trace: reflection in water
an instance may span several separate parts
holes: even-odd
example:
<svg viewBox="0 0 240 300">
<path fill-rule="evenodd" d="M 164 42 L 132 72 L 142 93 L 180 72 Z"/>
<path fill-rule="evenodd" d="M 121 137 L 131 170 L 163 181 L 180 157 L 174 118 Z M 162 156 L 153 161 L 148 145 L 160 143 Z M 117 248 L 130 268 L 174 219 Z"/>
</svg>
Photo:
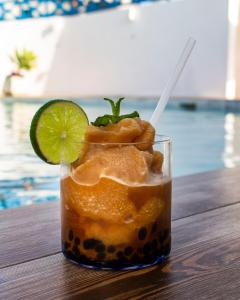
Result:
<svg viewBox="0 0 240 300">
<path fill-rule="evenodd" d="M 29 138 L 29 130 L 32 117 L 40 105 L 41 104 L 14 102 L 2 102 L 0 105 L 0 180 L 7 179 L 12 180 L 16 180 L 23 177 L 42 176 L 56 176 L 59 168 L 45 164 L 38 159 L 33 152 Z"/>
<path fill-rule="evenodd" d="M 8 208 L 17 207 L 24 205 L 29 205 L 33 203 L 39 203 L 49 201 L 55 201 L 59 199 L 58 186 L 58 176 L 56 178 L 58 167 L 52 167 L 40 161 L 33 153 L 29 140 L 29 127 L 33 115 L 40 105 L 33 103 L 2 102 L 0 104 L 0 210 Z"/>
<path fill-rule="evenodd" d="M 240 116 L 231 113 L 227 113 L 225 117 L 225 145 L 223 157 L 225 167 L 234 167 L 240 164 Z"/>
<path fill-rule="evenodd" d="M 29 129 L 32 117 L 36 111 L 44 102 L 40 100 L 26 101 L 8 101 L 0 100 L 0 209 L 49 201 L 54 201 L 59 198 L 58 191 L 59 166 L 49 165 L 43 162 L 34 154 L 29 139 Z M 228 114 L 218 111 L 186 111 L 174 108 L 165 111 L 157 128 L 157 132 L 171 136 L 173 143 L 173 172 L 174 176 L 178 176 L 196 173 L 224 167 L 233 167 L 240 163 L 240 115 L 228 113 Z M 123 104 L 123 114 L 131 111 L 138 110 L 142 118 L 148 120 L 155 108 L 156 102 L 152 100 L 146 101 L 128 101 Z M 79 101 L 88 114 L 90 120 L 93 121 L 97 116 L 102 115 L 108 112 L 108 106 L 102 101 L 87 100 L 83 101 Z"/>
</svg>

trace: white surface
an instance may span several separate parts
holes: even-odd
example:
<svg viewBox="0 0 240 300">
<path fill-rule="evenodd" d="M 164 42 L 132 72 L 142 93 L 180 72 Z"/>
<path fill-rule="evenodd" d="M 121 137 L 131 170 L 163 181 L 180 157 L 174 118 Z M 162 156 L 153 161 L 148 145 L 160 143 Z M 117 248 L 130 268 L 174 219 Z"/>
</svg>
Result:
<svg viewBox="0 0 240 300">
<path fill-rule="evenodd" d="M 24 47 L 34 50 L 39 58 L 38 67 L 34 72 L 30 73 L 22 80 L 15 80 L 13 87 L 17 94 L 26 94 L 34 96 L 51 96 L 72 97 L 106 95 L 155 96 L 160 95 L 165 84 L 176 63 L 178 56 L 188 36 L 193 36 L 197 41 L 197 45 L 175 90 L 175 96 L 211 97 L 221 98 L 225 97 L 225 88 L 227 73 L 228 29 L 227 0 L 181 0 L 183 1 L 161 2 L 136 6 L 136 10 L 129 21 L 129 9 L 116 9 L 109 11 L 71 17 L 57 17 L 20 21 L 0 22 L 1 55 L 0 60 L 0 87 L 5 75 L 12 69 L 8 57 L 15 48 Z"/>
</svg>

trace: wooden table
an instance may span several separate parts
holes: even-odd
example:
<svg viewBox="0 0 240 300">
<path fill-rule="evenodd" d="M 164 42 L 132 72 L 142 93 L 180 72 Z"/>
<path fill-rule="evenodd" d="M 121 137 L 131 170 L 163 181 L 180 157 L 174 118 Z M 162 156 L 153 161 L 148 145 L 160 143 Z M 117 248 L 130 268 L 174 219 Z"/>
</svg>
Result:
<svg viewBox="0 0 240 300">
<path fill-rule="evenodd" d="M 240 168 L 222 170 L 174 179 L 173 216 L 173 245 L 170 258 L 165 264 L 138 271 L 117 272 L 88 270 L 77 266 L 66 260 L 60 252 L 60 236 L 59 203 L 51 203 L 8 210 L 0 212 L 0 299 L 42 299 L 46 300 L 53 299 L 118 299 L 218 299 L 231 300 L 240 299 Z"/>
</svg>

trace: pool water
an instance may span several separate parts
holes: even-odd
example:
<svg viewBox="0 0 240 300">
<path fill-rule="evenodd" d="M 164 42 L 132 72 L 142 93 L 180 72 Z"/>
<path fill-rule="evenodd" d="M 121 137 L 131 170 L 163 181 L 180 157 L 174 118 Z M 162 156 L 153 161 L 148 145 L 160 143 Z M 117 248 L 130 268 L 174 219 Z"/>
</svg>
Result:
<svg viewBox="0 0 240 300">
<path fill-rule="evenodd" d="M 54 201 L 59 198 L 58 189 L 59 167 L 46 164 L 39 159 L 33 152 L 29 139 L 29 129 L 31 120 L 35 112 L 44 102 L 40 100 L 25 101 L 1 100 L 0 103 L 0 209 L 50 201 Z M 226 167 L 233 167 L 240 164 L 240 115 L 216 110 L 207 111 L 201 110 L 189 111 L 174 107 L 169 106 L 162 116 L 157 127 L 157 133 L 168 135 L 173 139 L 173 176 L 178 176 L 196 173 Z M 130 100 L 122 104 L 122 109 L 123 113 L 131 112 L 137 109 L 142 118 L 148 120 L 150 117 L 156 105 L 156 100 Z M 98 116 L 109 112 L 109 105 L 102 100 L 78 100 L 89 116 L 90 120 L 94 120 Z"/>
</svg>

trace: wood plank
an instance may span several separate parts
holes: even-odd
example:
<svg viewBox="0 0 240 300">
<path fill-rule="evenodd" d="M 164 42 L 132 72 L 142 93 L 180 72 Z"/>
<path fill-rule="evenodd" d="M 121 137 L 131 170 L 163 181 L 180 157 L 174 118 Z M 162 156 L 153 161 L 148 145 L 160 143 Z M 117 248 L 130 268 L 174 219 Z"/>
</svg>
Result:
<svg viewBox="0 0 240 300">
<path fill-rule="evenodd" d="M 184 187 L 184 183 L 180 189 L 177 182 L 173 186 L 173 205 L 172 218 L 173 220 L 196 214 L 201 213 L 205 211 L 210 210 L 229 205 L 239 203 L 240 201 L 240 176 L 236 177 L 232 180 L 228 179 L 218 180 L 211 180 L 207 183 L 196 182 L 190 187 Z"/>
<path fill-rule="evenodd" d="M 191 186 L 191 185 L 197 182 L 207 182 L 210 180 L 217 179 L 222 180 L 228 178 L 233 178 L 236 176 L 240 177 L 239 176 L 240 170 L 240 166 L 236 166 L 238 167 L 231 168 L 227 168 L 219 169 L 211 171 L 203 172 L 195 174 L 177 177 L 174 178 L 178 181 L 178 183 L 180 187 L 183 182 L 185 186 L 189 185 Z"/>
<path fill-rule="evenodd" d="M 65 260 L 61 254 L 54 255 L 2 269 L 0 275 L 0 299 L 69 299 L 74 296 L 78 299 L 115 299 L 119 300 L 124 299 L 228 299 L 239 299 L 240 291 L 240 279 L 239 275 L 240 263 L 240 203 L 204 213 L 173 221 L 173 250 L 169 261 L 163 265 L 137 271 L 120 272 L 95 271 L 82 268 Z"/>
<path fill-rule="evenodd" d="M 35 205 L 8 210 L 0 212 L 0 268 L 53 254 L 60 251 L 60 237 L 59 202 Z M 223 206 L 240 202 L 240 168 L 221 170 L 182 177 L 174 179 L 173 198 L 173 219 L 177 219 L 185 217 Z"/>
<path fill-rule="evenodd" d="M 0 213 L 0 267 L 10 265 L 40 257 L 59 252 L 61 243 L 60 242 L 60 222 L 59 203 L 49 203 L 41 205 L 34 205 L 7 210 Z"/>
</svg>

